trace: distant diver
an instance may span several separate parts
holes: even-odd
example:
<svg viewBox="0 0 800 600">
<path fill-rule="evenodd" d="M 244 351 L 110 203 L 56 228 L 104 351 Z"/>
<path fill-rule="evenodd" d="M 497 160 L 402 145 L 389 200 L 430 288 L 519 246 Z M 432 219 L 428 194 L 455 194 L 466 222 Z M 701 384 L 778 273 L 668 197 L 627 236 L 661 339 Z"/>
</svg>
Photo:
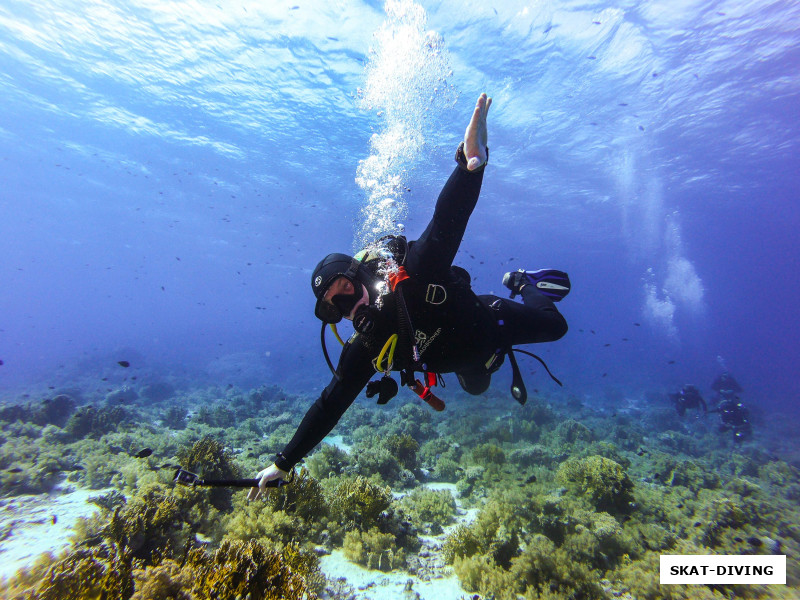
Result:
<svg viewBox="0 0 800 600">
<path fill-rule="evenodd" d="M 378 396 L 379 405 L 389 401 L 399 389 L 390 372 L 399 371 L 401 384 L 409 387 L 436 410 L 444 410 L 444 402 L 431 391 L 444 373 L 455 372 L 462 389 L 477 396 L 490 386 L 491 377 L 508 355 L 513 371 L 512 396 L 522 404 L 528 396 L 513 354 L 515 345 L 556 341 L 567 333 L 567 322 L 554 305 L 571 291 L 567 274 L 559 270 L 513 271 L 504 275 L 502 284 L 511 291 L 511 297 L 522 295 L 522 303 L 473 292 L 468 271 L 452 265 L 480 192 L 485 166 L 489 157 L 486 119 L 492 100 L 481 93 L 455 157 L 457 165 L 438 197 L 433 217 L 419 239 L 409 242 L 402 236 L 386 236 L 376 245 L 353 256 L 329 253 L 314 269 L 311 282 L 316 301 L 315 315 L 322 321 L 322 347 L 334 377 L 302 420 L 290 442 L 269 467 L 258 472 L 259 487 L 251 489 L 248 499 L 259 498 L 269 481 L 287 478 L 289 471 L 329 433 L 365 386 L 368 397 Z M 355 331 L 342 350 L 338 366 L 334 369 L 325 347 L 325 330 L 329 324 L 339 338 L 334 325 L 344 318 L 352 321 Z M 383 376 L 370 383 L 376 373 Z"/>
<path fill-rule="evenodd" d="M 698 410 L 701 408 L 704 415 L 708 412 L 707 406 L 697 387 L 687 383 L 678 393 L 668 394 L 672 401 L 679 416 L 683 417 L 687 409 Z"/>
<path fill-rule="evenodd" d="M 732 399 L 737 397 L 743 390 L 741 386 L 729 372 L 725 371 L 716 377 L 711 386 L 711 388 L 717 395 L 719 400 Z"/>
<path fill-rule="evenodd" d="M 741 386 L 729 372 L 725 371 L 718 376 L 711 385 L 712 390 L 716 393 L 718 407 L 710 412 L 718 413 L 720 417 L 720 432 L 731 431 L 734 442 L 738 443 L 748 440 L 752 435 L 749 411 L 741 401 L 739 395 L 743 390 Z"/>
</svg>

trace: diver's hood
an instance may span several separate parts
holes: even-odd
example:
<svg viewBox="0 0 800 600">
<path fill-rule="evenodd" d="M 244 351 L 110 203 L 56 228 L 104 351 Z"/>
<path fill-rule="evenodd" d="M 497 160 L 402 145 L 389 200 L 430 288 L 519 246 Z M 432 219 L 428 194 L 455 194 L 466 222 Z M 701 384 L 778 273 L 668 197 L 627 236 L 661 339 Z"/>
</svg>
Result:
<svg viewBox="0 0 800 600">
<path fill-rule="evenodd" d="M 375 302 L 379 294 L 379 284 L 382 280 L 359 259 L 340 253 L 333 253 L 328 255 L 319 262 L 312 273 L 311 284 L 313 292 L 317 300 L 317 307 L 314 312 L 319 315 L 319 303 L 324 302 L 323 297 L 335 279 L 340 276 L 348 277 L 351 281 L 362 283 L 368 291 L 370 304 Z"/>
</svg>

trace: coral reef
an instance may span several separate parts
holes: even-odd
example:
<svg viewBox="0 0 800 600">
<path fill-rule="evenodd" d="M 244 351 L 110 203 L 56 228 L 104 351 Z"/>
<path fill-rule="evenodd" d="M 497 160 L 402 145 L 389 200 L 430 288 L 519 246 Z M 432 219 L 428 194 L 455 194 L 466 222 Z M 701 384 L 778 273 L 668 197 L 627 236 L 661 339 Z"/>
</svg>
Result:
<svg viewBox="0 0 800 600">
<path fill-rule="evenodd" d="M 76 407 L 77 403 L 70 395 L 60 394 L 52 398 L 46 398 L 37 403 L 29 403 L 25 405 L 14 405 L 0 406 L 0 421 L 10 422 L 17 421 L 29 422 L 37 425 L 44 426 L 50 424 L 63 427 Z"/>
<path fill-rule="evenodd" d="M 37 600 L 62 600 L 66 598 L 86 599 L 95 598 L 104 598 L 116 600 L 124 600 L 130 598 L 133 592 L 132 563 L 123 551 L 113 545 L 102 544 L 91 548 L 79 548 L 74 550 L 64 558 L 58 561 L 46 571 L 31 597 Z"/>
<path fill-rule="evenodd" d="M 590 456 L 583 459 L 570 459 L 561 464 L 558 469 L 557 477 L 560 482 L 576 490 L 578 494 L 587 498 L 597 509 L 612 512 L 624 512 L 630 509 L 630 504 L 633 500 L 633 483 L 620 465 L 612 460 L 601 456 Z"/>
<path fill-rule="evenodd" d="M 401 499 L 400 505 L 411 522 L 425 525 L 428 533 L 438 534 L 442 532 L 442 528 L 452 522 L 456 507 L 455 500 L 450 490 L 433 490 L 425 488 L 417 488 Z"/>
<path fill-rule="evenodd" d="M 389 508 L 392 500 L 391 491 L 388 486 L 384 487 L 373 483 L 363 476 L 332 478 L 326 482 L 325 493 L 332 520 L 340 525 L 347 531 L 358 529 L 365 531 L 377 526 L 382 513 Z"/>
<path fill-rule="evenodd" d="M 352 530 L 346 533 L 344 540 L 343 549 L 346 557 L 350 560 L 371 569 L 387 571 L 404 567 L 406 560 L 405 552 L 396 546 L 394 535 L 381 533 L 377 528 L 372 528 L 367 531 Z"/>
<path fill-rule="evenodd" d="M 643 600 L 773 600 L 796 597 L 800 583 L 800 472 L 795 458 L 778 456 L 758 440 L 730 449 L 702 419 L 688 424 L 660 406 L 643 406 L 617 414 L 616 405 L 628 399 L 618 391 L 596 401 L 566 396 L 533 396 L 526 406 L 510 406 L 506 398 L 458 396 L 457 409 L 434 413 L 416 401 L 382 406 L 353 404 L 334 431 L 350 451 L 325 443 L 310 456 L 289 485 L 267 491 L 261 502 L 248 502 L 243 490 L 174 487 L 169 480 L 177 463 L 207 478 L 233 478 L 262 469 L 293 433 L 310 399 L 293 397 L 274 386 L 244 391 L 234 387 L 183 388 L 140 388 L 135 407 L 105 402 L 101 391 L 85 394 L 90 404 L 74 409 L 81 392 L 0 408 L 0 493 L 6 496 L 52 490 L 59 484 L 115 488 L 91 499 L 101 510 L 75 528 L 74 545 L 62 556 L 46 556 L 0 586 L 1 597 L 28 598 L 286 598 L 342 597 L 359 593 L 342 583 L 325 582 L 316 556 L 333 552 L 367 568 L 382 571 L 408 570 L 409 577 L 437 577 L 452 568 L 464 589 L 483 598 L 518 600 L 598 600 L 615 597 Z M 787 586 L 660 586 L 658 556 L 664 554 L 787 554 Z"/>
<path fill-rule="evenodd" d="M 240 477 L 239 468 L 233 463 L 233 457 L 224 445 L 210 436 L 206 436 L 196 442 L 190 447 L 184 446 L 179 449 L 176 454 L 179 464 L 186 470 L 197 473 L 206 479 L 234 479 Z M 208 494 L 211 504 L 220 509 L 229 509 L 232 491 L 221 487 L 209 490 L 202 490 Z"/>
<path fill-rule="evenodd" d="M 98 407 L 90 404 L 79 407 L 77 411 L 71 415 L 64 428 L 74 440 L 88 437 L 98 438 L 107 433 L 117 430 L 121 423 L 128 421 L 132 418 L 130 411 L 122 406 L 104 406 Z"/>
</svg>

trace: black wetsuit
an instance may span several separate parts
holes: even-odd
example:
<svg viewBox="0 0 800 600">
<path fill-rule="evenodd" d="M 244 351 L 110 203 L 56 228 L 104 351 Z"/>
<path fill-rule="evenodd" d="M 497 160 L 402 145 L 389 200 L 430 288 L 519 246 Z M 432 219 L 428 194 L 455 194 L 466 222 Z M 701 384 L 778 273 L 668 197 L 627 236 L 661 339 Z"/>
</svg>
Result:
<svg viewBox="0 0 800 600">
<path fill-rule="evenodd" d="M 670 395 L 675 403 L 676 410 L 679 416 L 683 416 L 687 409 L 697 409 L 702 408 L 704 414 L 708 412 L 707 406 L 698 389 L 692 385 L 686 385 L 679 393 Z"/>
<path fill-rule="evenodd" d="M 470 289 L 467 273 L 452 266 L 471 214 L 478 200 L 483 178 L 483 167 L 471 172 L 458 165 L 440 193 L 431 222 L 418 240 L 409 243 L 404 266 L 410 278 L 400 284 L 417 346 L 426 370 L 438 373 L 455 372 L 489 377 L 486 363 L 502 349 L 513 345 L 557 340 L 567 332 L 567 324 L 550 299 L 539 293 L 532 284 L 522 289 L 523 304 L 489 295 L 478 296 Z M 274 462 L 280 469 L 288 470 L 311 451 L 332 429 L 376 372 L 372 363 L 390 333 L 397 331 L 397 307 L 394 299 L 383 306 L 384 322 L 373 336 L 354 335 L 344 347 L 339 360 L 337 374 L 307 412 L 290 442 Z M 395 355 L 394 369 L 409 367 L 405 357 Z M 498 326 L 498 317 L 505 323 L 503 327 Z"/>
</svg>

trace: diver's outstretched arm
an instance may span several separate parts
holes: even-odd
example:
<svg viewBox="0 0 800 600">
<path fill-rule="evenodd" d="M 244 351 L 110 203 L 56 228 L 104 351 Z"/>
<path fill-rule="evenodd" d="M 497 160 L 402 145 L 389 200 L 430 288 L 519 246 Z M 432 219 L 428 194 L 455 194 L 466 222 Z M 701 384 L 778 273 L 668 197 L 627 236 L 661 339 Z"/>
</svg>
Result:
<svg viewBox="0 0 800 600">
<path fill-rule="evenodd" d="M 457 157 L 459 164 L 454 170 L 438 197 L 432 218 L 424 232 L 411 246 L 406 261 L 406 269 L 410 275 L 422 277 L 446 277 L 460 245 L 470 217 L 479 197 L 485 164 L 488 158 L 487 142 L 488 138 L 487 125 L 487 116 L 492 100 L 484 93 L 479 96 L 465 133 L 462 157 L 460 151 Z"/>
</svg>

